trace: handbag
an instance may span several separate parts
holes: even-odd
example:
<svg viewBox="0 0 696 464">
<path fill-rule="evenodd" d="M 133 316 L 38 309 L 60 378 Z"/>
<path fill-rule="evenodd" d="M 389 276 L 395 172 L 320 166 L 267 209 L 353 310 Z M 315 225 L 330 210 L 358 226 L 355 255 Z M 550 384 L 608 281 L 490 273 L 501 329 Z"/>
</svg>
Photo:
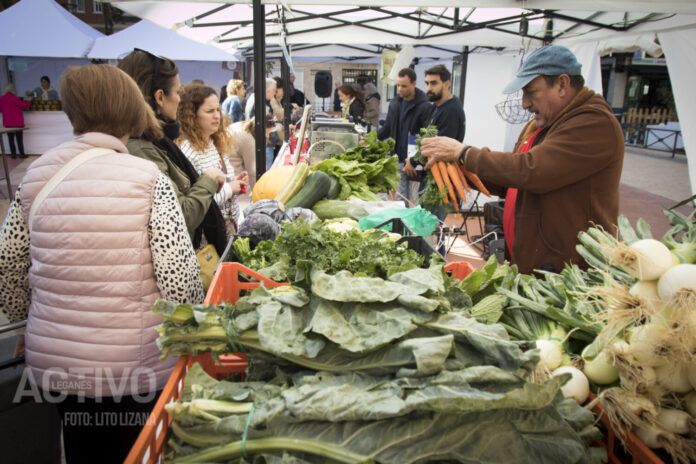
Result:
<svg viewBox="0 0 696 464">
<path fill-rule="evenodd" d="M 205 291 L 207 291 L 212 281 L 213 276 L 219 260 L 219 256 L 215 248 L 212 244 L 209 244 L 196 251 L 196 256 L 200 266 L 200 275 L 203 285 Z"/>
</svg>

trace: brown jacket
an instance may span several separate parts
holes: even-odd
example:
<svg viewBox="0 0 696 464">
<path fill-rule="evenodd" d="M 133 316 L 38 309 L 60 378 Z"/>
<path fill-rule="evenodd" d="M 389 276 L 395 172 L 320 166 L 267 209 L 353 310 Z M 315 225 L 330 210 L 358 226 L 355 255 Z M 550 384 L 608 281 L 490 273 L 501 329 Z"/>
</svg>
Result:
<svg viewBox="0 0 696 464">
<path fill-rule="evenodd" d="M 575 250 L 578 232 L 587 229 L 593 223 L 599 224 L 614 234 L 619 209 L 619 186 L 624 154 L 624 142 L 621 128 L 610 108 L 601 95 L 588 91 L 555 119 L 538 134 L 530 151 L 524 154 L 491 151 L 486 148 L 473 148 L 468 151 L 465 162 L 466 168 L 476 173 L 486 182 L 501 186 L 519 188 L 515 211 L 515 236 L 512 255 L 521 272 L 528 273 L 535 269 L 545 269 L 559 272 L 566 261 L 584 266 L 584 262 Z"/>
</svg>

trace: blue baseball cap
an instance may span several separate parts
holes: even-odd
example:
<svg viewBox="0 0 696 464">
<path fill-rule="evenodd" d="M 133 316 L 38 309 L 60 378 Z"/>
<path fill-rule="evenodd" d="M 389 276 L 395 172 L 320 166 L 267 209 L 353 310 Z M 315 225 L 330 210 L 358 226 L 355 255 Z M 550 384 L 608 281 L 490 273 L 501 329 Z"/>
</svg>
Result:
<svg viewBox="0 0 696 464">
<path fill-rule="evenodd" d="M 503 93 L 508 94 L 517 92 L 537 77 L 543 75 L 553 76 L 562 74 L 566 74 L 570 76 L 577 75 L 581 75 L 581 65 L 573 53 L 567 47 L 556 45 L 549 45 L 540 48 L 531 53 L 517 72 L 517 77 L 514 79 L 504 88 Z"/>
</svg>

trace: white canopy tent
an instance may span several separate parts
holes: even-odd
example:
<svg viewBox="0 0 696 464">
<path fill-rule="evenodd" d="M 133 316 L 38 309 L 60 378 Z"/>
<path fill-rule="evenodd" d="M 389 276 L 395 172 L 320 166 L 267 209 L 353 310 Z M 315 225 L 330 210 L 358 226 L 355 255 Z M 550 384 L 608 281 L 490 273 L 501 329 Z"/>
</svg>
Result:
<svg viewBox="0 0 696 464">
<path fill-rule="evenodd" d="M 71 58 L 82 58 L 86 56 L 90 49 L 94 40 L 105 35 L 81 21 L 53 0 L 23 0 L 0 13 L 0 55 L 7 56 L 36 57 Z"/>
<path fill-rule="evenodd" d="M 687 79 L 696 74 L 696 41 L 690 40 L 696 31 L 696 3 L 692 0 L 675 0 L 660 2 L 640 0 L 591 0 L 580 2 L 564 0 L 436 0 L 427 7 L 420 6 L 421 0 L 389 0 L 348 2 L 344 0 L 265 0 L 265 41 L 270 52 L 284 40 L 292 50 L 293 60 L 305 53 L 318 54 L 348 49 L 343 57 L 366 56 L 371 49 L 378 55 L 383 49 L 405 44 L 460 48 L 469 46 L 469 64 L 467 72 L 467 89 L 476 88 L 465 95 L 465 109 L 470 116 L 467 127 L 467 141 L 502 148 L 501 131 L 473 131 L 482 109 L 487 111 L 504 98 L 500 91 L 501 86 L 516 70 L 515 54 L 550 42 L 568 46 L 575 51 L 582 50 L 583 75 L 593 83 L 599 74 L 599 54 L 647 49 L 650 53 L 660 53 L 655 37 L 665 37 L 665 50 L 687 153 L 692 190 L 696 191 L 696 96 Z M 174 2 L 125 0 L 112 3 L 132 14 L 149 19 L 184 36 L 229 50 L 249 51 L 253 43 L 253 11 L 250 1 L 228 1 L 208 2 L 188 1 Z M 311 44 L 328 44 L 332 48 L 318 49 Z M 482 52 L 487 58 L 473 58 Z M 509 134 L 516 130 L 508 127 Z"/>
<path fill-rule="evenodd" d="M 96 39 L 92 48 L 88 54 L 88 58 L 113 59 L 120 59 L 132 52 L 134 48 L 142 48 L 156 55 L 166 56 L 174 60 L 190 60 L 194 58 L 199 61 L 239 61 L 234 55 L 219 48 L 188 39 L 173 31 L 146 20 L 143 20 L 115 34 Z"/>
</svg>

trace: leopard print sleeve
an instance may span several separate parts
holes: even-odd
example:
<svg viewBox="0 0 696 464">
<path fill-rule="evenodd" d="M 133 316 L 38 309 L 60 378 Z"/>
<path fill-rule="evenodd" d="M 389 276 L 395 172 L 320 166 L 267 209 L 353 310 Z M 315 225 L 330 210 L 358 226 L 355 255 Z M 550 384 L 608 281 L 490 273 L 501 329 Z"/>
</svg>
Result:
<svg viewBox="0 0 696 464">
<path fill-rule="evenodd" d="M 160 173 L 156 181 L 153 194 L 153 200 L 148 230 L 155 276 L 156 281 L 162 297 L 170 301 L 195 304 L 203 302 L 204 294 L 200 274 L 199 265 L 185 224 L 183 215 L 172 186 L 169 180 L 164 174 Z"/>
<path fill-rule="evenodd" d="M 12 322 L 16 322 L 26 319 L 30 301 L 31 291 L 28 282 L 28 272 L 31 264 L 30 251 L 30 235 L 23 216 L 20 201 L 21 185 L 16 193 L 15 198 L 10 205 L 6 218 L 0 229 L 0 305 L 5 316 Z"/>
</svg>

